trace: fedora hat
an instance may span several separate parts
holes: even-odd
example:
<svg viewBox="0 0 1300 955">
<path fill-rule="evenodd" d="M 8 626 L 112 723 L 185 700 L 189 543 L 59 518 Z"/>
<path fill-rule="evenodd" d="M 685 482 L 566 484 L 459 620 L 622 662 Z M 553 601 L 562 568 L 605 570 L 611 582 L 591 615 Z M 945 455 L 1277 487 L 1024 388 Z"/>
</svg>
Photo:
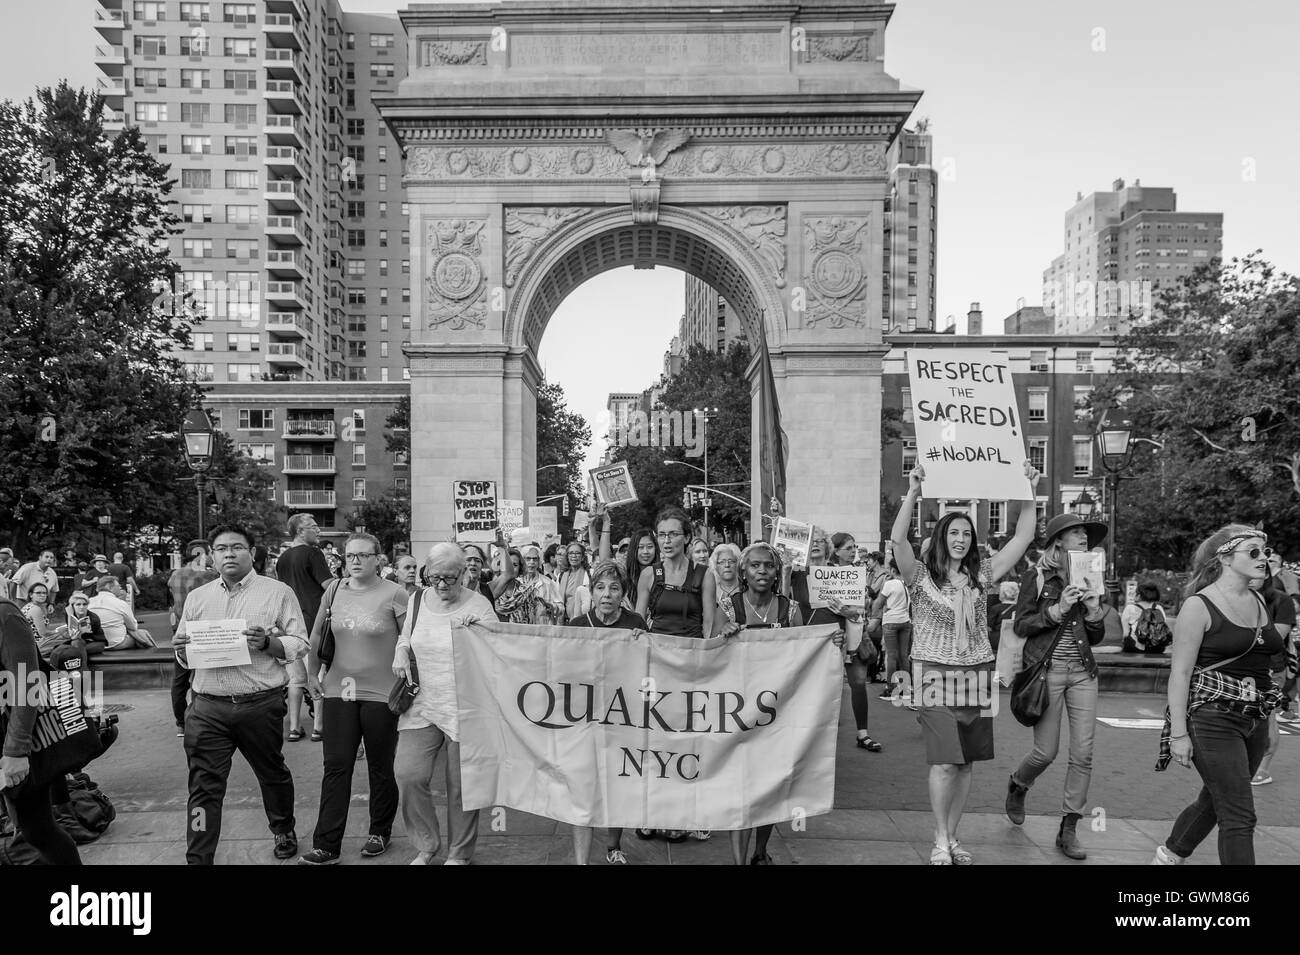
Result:
<svg viewBox="0 0 1300 955">
<path fill-rule="evenodd" d="M 1087 533 L 1087 548 L 1091 550 L 1097 546 L 1106 538 L 1108 531 L 1107 525 L 1101 522 L 1087 521 L 1073 513 L 1065 513 L 1052 518 L 1046 526 L 1044 547 L 1050 546 L 1055 539 L 1065 531 L 1074 527 L 1084 527 Z"/>
</svg>

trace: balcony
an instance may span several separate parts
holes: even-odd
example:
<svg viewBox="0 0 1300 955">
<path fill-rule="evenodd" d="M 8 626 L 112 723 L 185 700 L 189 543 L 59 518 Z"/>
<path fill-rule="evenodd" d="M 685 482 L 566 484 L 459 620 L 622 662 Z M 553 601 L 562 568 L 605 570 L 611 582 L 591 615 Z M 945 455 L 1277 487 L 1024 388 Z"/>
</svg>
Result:
<svg viewBox="0 0 1300 955">
<path fill-rule="evenodd" d="M 299 0 L 266 0 L 266 8 L 269 13 L 274 13 L 295 14 L 299 20 L 305 19 L 305 13 L 302 4 Z"/>
<path fill-rule="evenodd" d="M 306 307 L 306 301 L 301 297 L 299 283 L 291 281 L 272 281 L 267 283 L 267 290 L 265 298 L 268 302 L 284 307 L 302 309 Z"/>
<path fill-rule="evenodd" d="M 265 19 L 262 30 L 268 46 L 279 48 L 303 49 L 305 44 L 299 18 L 292 14 L 268 14 Z"/>
<path fill-rule="evenodd" d="M 306 242 L 300 226 L 298 216 L 282 215 L 280 216 L 268 216 L 266 220 L 266 234 L 270 237 L 274 238 L 285 244 L 292 244 L 301 245 Z"/>
<path fill-rule="evenodd" d="M 307 367 L 307 360 L 298 343 L 269 343 L 267 347 L 267 362 L 272 365 L 289 365 L 299 367 Z"/>
<path fill-rule="evenodd" d="M 302 100 L 300 96 L 298 84 L 290 80 L 273 80 L 266 80 L 266 88 L 263 95 L 269 109 L 277 113 L 301 114 L 306 111 Z"/>
<path fill-rule="evenodd" d="M 300 441 L 313 440 L 334 441 L 336 432 L 336 424 L 333 418 L 289 418 L 285 423 L 283 435 L 284 439 L 291 439 Z"/>
<path fill-rule="evenodd" d="M 281 471 L 286 474 L 336 474 L 336 457 L 332 455 L 285 455 Z"/>
<path fill-rule="evenodd" d="M 302 277 L 303 270 L 296 251 L 292 250 L 268 250 L 265 257 L 266 265 L 269 272 L 278 275 L 286 275 L 296 278 Z"/>
<path fill-rule="evenodd" d="M 93 12 L 92 26 L 106 41 L 115 42 L 121 39 L 122 33 L 127 27 L 127 17 L 125 12 L 121 10 L 110 10 L 97 5 Z"/>
<path fill-rule="evenodd" d="M 127 82 L 125 77 L 98 77 L 97 82 L 97 91 L 105 100 L 108 105 L 116 109 L 122 107 L 127 93 Z"/>
<path fill-rule="evenodd" d="M 271 180 L 266 185 L 264 197 L 270 206 L 278 211 L 284 211 L 299 212 L 303 210 L 303 200 L 299 195 L 296 182 L 292 180 Z"/>
<path fill-rule="evenodd" d="M 271 145 L 289 145 L 301 148 L 305 145 L 304 131 L 301 127 L 301 120 L 290 114 L 272 114 L 268 113 L 264 120 L 263 131 Z"/>
<path fill-rule="evenodd" d="M 121 76 L 124 70 L 126 61 L 126 52 L 124 47 L 119 45 L 98 45 L 95 47 L 94 60 L 96 65 L 107 74 L 111 76 Z"/>
<path fill-rule="evenodd" d="M 102 114 L 103 120 L 103 127 L 106 132 L 120 132 L 125 129 L 126 121 L 125 113 L 119 110 L 105 109 Z"/>
<path fill-rule="evenodd" d="M 286 312 L 275 311 L 267 313 L 266 320 L 267 331 L 285 337 L 291 337 L 306 338 L 310 332 L 308 319 L 300 312 Z"/>
<path fill-rule="evenodd" d="M 336 507 L 336 492 L 332 490 L 286 490 L 284 499 L 286 507 L 332 509 Z"/>
<path fill-rule="evenodd" d="M 303 161 L 298 150 L 291 146 L 268 146 L 266 150 L 265 165 L 276 173 L 297 178 L 302 178 L 304 174 Z"/>
<path fill-rule="evenodd" d="M 303 76 L 300 70 L 302 66 L 301 55 L 292 49 L 281 49 L 271 48 L 264 51 L 263 64 L 269 78 L 302 82 Z"/>
</svg>

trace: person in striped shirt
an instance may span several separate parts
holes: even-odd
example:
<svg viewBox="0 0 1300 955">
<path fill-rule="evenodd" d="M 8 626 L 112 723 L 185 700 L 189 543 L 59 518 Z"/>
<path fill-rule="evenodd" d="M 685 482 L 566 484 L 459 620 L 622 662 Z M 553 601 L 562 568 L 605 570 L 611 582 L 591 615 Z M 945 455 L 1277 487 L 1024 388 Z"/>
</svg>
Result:
<svg viewBox="0 0 1300 955">
<path fill-rule="evenodd" d="M 197 588 L 186 599 L 173 642 L 178 663 L 188 669 L 186 627 L 193 621 L 244 619 L 250 664 L 193 670 L 194 699 L 185 714 L 184 745 L 189 764 L 189 792 L 186 835 L 188 864 L 213 864 L 220 833 L 223 801 L 234 752 L 238 750 L 251 767 L 260 785 L 278 860 L 296 856 L 298 845 L 295 831 L 293 779 L 283 757 L 282 723 L 287 711 L 284 689 L 288 683 L 287 665 L 304 657 L 308 649 L 307 632 L 297 598 L 288 586 L 253 571 L 253 536 L 237 524 L 224 524 L 214 528 L 209 537 L 220 578 Z"/>
</svg>

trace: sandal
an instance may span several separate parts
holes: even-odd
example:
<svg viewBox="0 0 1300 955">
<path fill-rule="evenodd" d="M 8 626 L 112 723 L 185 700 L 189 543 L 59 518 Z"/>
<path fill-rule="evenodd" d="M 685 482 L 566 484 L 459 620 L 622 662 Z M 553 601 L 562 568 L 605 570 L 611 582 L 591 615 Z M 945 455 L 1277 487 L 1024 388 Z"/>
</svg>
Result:
<svg viewBox="0 0 1300 955">
<path fill-rule="evenodd" d="M 949 845 L 949 853 L 952 860 L 952 864 L 960 866 L 973 864 L 973 858 L 970 852 L 960 845 L 960 841 L 953 839 Z"/>
<path fill-rule="evenodd" d="M 858 748 L 862 748 L 870 752 L 881 752 L 883 748 L 881 744 L 870 737 L 870 736 L 858 738 L 856 744 Z"/>
<path fill-rule="evenodd" d="M 933 846 L 929 861 L 929 865 L 954 865 L 953 858 L 949 848 L 937 844 Z"/>
<path fill-rule="evenodd" d="M 296 742 L 301 740 L 305 734 L 301 729 L 294 729 L 289 731 L 287 738 L 288 742 Z"/>
</svg>

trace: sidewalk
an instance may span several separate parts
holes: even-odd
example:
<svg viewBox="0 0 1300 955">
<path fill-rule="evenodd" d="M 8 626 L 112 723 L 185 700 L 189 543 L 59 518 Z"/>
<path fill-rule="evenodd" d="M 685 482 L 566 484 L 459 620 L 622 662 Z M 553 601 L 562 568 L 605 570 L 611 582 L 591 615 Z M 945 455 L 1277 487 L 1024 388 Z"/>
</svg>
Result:
<svg viewBox="0 0 1300 955">
<path fill-rule="evenodd" d="M 1098 724 L 1089 816 L 1077 828 L 1090 857 L 1083 863 L 1068 861 L 1054 847 L 1059 808 L 1064 775 L 1064 751 L 1029 794 L 1029 819 L 1016 828 L 1001 814 L 1007 775 L 1028 749 L 1032 735 L 1003 711 L 995 720 L 997 759 L 977 767 L 960 838 L 979 864 L 1149 865 L 1157 843 L 1167 837 L 1173 818 L 1199 789 L 1199 777 L 1177 766 L 1160 775 L 1151 771 L 1158 730 L 1127 724 L 1149 722 L 1164 701 L 1130 694 L 1103 694 L 1098 715 L 1122 725 Z M 886 746 L 881 754 L 856 749 L 846 693 L 837 754 L 836 809 L 829 814 L 779 826 L 769 848 L 776 864 L 925 864 L 930 856 L 932 820 L 928 807 L 923 745 L 914 714 L 871 698 L 872 734 Z M 120 714 L 122 735 L 114 749 L 88 770 L 118 807 L 118 817 L 99 842 L 81 848 L 83 860 L 94 865 L 183 864 L 187 773 L 181 740 L 175 737 L 166 690 L 108 693 L 106 710 Z M 569 826 L 501 807 L 482 811 L 476 864 L 572 864 L 572 845 Z M 1285 735 L 1271 771 L 1277 782 L 1254 790 L 1260 825 L 1254 840 L 1259 864 L 1300 863 L 1300 802 L 1294 798 L 1300 778 L 1300 747 L 1295 736 Z M 218 864 L 276 864 L 256 782 L 242 758 L 236 757 L 227 796 Z M 628 830 L 622 842 L 631 864 L 729 864 L 730 854 L 726 832 L 704 842 L 643 841 Z M 321 773 L 321 746 L 305 740 L 284 747 L 297 787 L 297 829 L 302 851 L 311 848 Z M 358 763 L 343 864 L 406 864 L 415 855 L 397 820 L 392 848 L 377 860 L 362 860 L 358 854 L 367 832 L 366 764 Z M 1213 833 L 1188 864 L 1218 864 Z M 605 836 L 596 833 L 590 862 L 603 865 Z"/>
</svg>

